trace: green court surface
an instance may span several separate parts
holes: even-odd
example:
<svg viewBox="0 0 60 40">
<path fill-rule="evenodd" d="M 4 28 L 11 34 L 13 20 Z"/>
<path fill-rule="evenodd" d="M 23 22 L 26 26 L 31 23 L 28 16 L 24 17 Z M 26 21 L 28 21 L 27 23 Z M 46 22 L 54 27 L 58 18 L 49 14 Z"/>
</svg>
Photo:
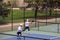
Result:
<svg viewBox="0 0 60 40">
<path fill-rule="evenodd" d="M 41 31 L 52 32 L 59 32 L 60 34 L 60 23 L 59 25 L 57 24 L 52 24 L 48 25 L 42 26 L 31 28 L 31 30 L 35 30 L 36 32 L 36 30 Z"/>
</svg>

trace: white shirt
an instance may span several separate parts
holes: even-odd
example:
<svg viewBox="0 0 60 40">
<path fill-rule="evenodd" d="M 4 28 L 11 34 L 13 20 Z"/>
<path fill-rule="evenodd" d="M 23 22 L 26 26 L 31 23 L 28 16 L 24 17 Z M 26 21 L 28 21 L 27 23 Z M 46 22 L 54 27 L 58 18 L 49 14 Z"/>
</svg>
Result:
<svg viewBox="0 0 60 40">
<path fill-rule="evenodd" d="M 29 26 L 29 22 L 25 22 L 25 26 Z"/>
<path fill-rule="evenodd" d="M 22 31 L 22 27 L 19 26 L 17 32 L 21 32 Z"/>
</svg>

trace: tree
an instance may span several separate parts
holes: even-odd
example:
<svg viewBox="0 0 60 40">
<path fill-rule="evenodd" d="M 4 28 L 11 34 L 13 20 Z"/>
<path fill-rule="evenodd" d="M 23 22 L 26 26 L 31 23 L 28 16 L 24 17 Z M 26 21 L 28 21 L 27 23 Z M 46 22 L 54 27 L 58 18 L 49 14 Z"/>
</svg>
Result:
<svg viewBox="0 0 60 40">
<path fill-rule="evenodd" d="M 5 3 L 0 2 L 0 15 L 4 20 L 6 16 L 7 17 L 10 12 L 10 9 L 7 7 L 10 6 Z"/>
<path fill-rule="evenodd" d="M 1 3 L 3 0 L 0 0 Z"/>
<path fill-rule="evenodd" d="M 26 0 L 24 1 L 28 3 L 29 6 L 30 4 L 30 7 L 33 7 L 35 11 L 35 18 L 37 18 L 37 14 L 39 6 L 40 0 Z"/>
<path fill-rule="evenodd" d="M 42 11 L 45 9 L 48 10 L 50 18 L 53 10 L 54 10 L 54 7 L 55 7 L 57 6 L 60 5 L 59 3 L 60 3 L 60 0 L 25 0 L 25 2 L 27 2 L 30 6 L 33 6 L 35 8 L 35 19 L 37 17 L 37 12 L 38 12 L 39 7 L 43 7 L 41 8 Z M 41 2 L 42 2 L 42 3 Z M 56 4 L 57 3 L 57 4 Z M 54 5 L 55 5 L 55 6 Z M 60 6 L 59 7 L 60 7 Z M 58 7 L 57 7 L 58 8 Z"/>
</svg>

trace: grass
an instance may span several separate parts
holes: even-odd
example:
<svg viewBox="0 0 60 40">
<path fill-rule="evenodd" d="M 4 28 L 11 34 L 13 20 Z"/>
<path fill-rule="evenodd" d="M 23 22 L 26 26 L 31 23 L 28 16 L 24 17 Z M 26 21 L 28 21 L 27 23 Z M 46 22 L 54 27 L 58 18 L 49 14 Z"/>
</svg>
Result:
<svg viewBox="0 0 60 40">
<path fill-rule="evenodd" d="M 12 22 L 13 19 L 13 22 L 23 22 L 24 18 L 25 15 L 25 18 L 25 19 L 30 18 L 35 18 L 34 15 L 35 15 L 33 10 L 27 11 L 26 10 L 24 15 L 24 11 L 22 10 L 13 10 L 13 12 L 12 10 L 6 19 L 8 22 Z M 50 13 L 48 12 L 42 11 L 44 12 L 38 12 L 37 14 L 37 18 L 41 19 L 42 18 L 46 19 L 46 16 L 51 17 L 49 15 Z M 53 17 L 60 17 L 60 12 L 53 11 L 52 13 L 51 11 L 51 15 Z M 56 13 L 57 13 L 57 14 L 56 15 Z M 46 14 L 47 14 L 47 15 L 46 15 Z"/>
<path fill-rule="evenodd" d="M 13 13 L 12 10 L 6 19 L 7 21 L 11 22 L 13 19 L 13 22 L 20 22 L 24 21 L 24 17 L 24 12 L 21 10 L 13 10 Z M 25 18 L 26 16 L 25 20 L 27 18 L 35 17 L 34 16 L 34 12 L 32 11 L 26 11 L 25 14 Z"/>
<path fill-rule="evenodd" d="M 24 15 L 26 20 L 26 18 L 35 18 L 34 15 L 35 15 L 33 10 L 27 11 L 25 11 L 25 15 L 23 10 L 14 10 L 12 11 L 11 11 L 7 18 L 8 21 L 11 21 L 13 17 L 13 22 L 21 22 L 23 19 L 24 21 Z M 37 18 L 45 18 L 46 20 L 46 15 L 47 16 L 50 17 L 49 15 L 50 13 L 48 11 L 47 15 L 46 14 L 46 12 L 41 12 L 43 13 L 39 12 L 37 14 Z M 60 17 L 60 12 L 53 11 L 51 15 L 51 17 L 55 17 L 57 17 L 55 16 Z M 56 15 L 56 13 L 57 13 L 57 14 Z M 21 21 L 19 21 L 19 20 L 20 20 Z"/>
<path fill-rule="evenodd" d="M 14 23 L 19 23 L 24 21 L 24 19 L 19 19 L 15 20 L 6 20 L 10 22 L 9 23 L 13 22 Z"/>
</svg>

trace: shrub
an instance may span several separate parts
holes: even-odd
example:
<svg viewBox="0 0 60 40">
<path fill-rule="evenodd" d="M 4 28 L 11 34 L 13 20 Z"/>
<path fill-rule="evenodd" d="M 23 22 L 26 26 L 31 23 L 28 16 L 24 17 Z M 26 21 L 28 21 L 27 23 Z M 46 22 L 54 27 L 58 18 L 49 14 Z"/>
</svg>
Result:
<svg viewBox="0 0 60 40">
<path fill-rule="evenodd" d="M 9 22 L 7 21 L 1 17 L 0 18 L 0 25 L 3 24 L 5 24 Z"/>
</svg>

